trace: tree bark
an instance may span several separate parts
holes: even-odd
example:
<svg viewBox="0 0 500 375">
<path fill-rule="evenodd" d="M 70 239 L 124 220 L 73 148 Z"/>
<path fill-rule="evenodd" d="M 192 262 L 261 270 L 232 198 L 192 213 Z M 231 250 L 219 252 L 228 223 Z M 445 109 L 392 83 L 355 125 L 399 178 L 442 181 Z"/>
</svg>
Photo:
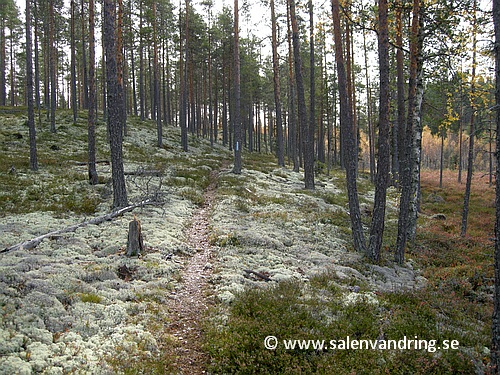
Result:
<svg viewBox="0 0 500 375">
<path fill-rule="evenodd" d="M 123 47 L 123 0 L 117 0 L 118 10 L 117 25 L 115 34 L 116 36 L 116 58 L 117 90 L 119 111 L 118 114 L 120 117 L 120 122 L 122 127 L 122 131 L 123 135 L 127 135 L 127 123 L 126 125 L 127 116 L 125 99 L 124 80 L 124 70 Z"/>
<path fill-rule="evenodd" d="M 341 128 L 343 128 L 344 144 L 346 148 L 344 152 L 347 186 L 353 241 L 355 250 L 366 253 L 366 248 L 359 206 L 359 199 L 357 191 L 356 171 L 357 165 L 356 135 L 353 127 L 351 109 L 348 98 L 349 98 L 347 89 L 348 81 L 344 62 L 340 22 L 340 11 L 339 0 L 331 0 L 333 19 L 335 50 L 340 101 L 340 116 Z"/>
<path fill-rule="evenodd" d="M 293 171 L 298 173 L 300 168 L 299 157 L 298 138 L 296 108 L 296 94 L 295 79 L 293 69 L 293 54 L 292 37 L 290 9 L 289 2 L 287 3 L 287 24 L 288 30 L 287 37 L 289 53 L 288 55 L 289 71 L 289 109 L 288 113 L 289 121 L 288 120 L 290 139 L 289 143 L 290 153 L 293 163 Z"/>
<path fill-rule="evenodd" d="M 32 49 L 31 22 L 31 0 L 26 0 L 26 77 L 26 90 L 28 109 L 28 125 L 29 131 L 30 153 L 30 169 L 34 171 L 38 170 L 36 139 L 35 117 L 33 95 L 33 72 Z"/>
<path fill-rule="evenodd" d="M 494 307 L 492 319 L 492 328 L 491 361 L 492 374 L 500 374 L 500 0 L 493 0 L 493 15 L 495 38 L 494 48 L 496 81 L 495 86 L 495 109 L 496 131 L 496 205 L 495 228 L 495 245 L 494 268 L 495 279 L 494 300 Z"/>
<path fill-rule="evenodd" d="M 410 71 L 409 82 L 408 105 L 408 115 L 404 138 L 404 155 L 403 160 L 400 160 L 401 168 L 401 184 L 402 190 L 400 200 L 400 207 L 398 223 L 398 231 L 395 255 L 395 261 L 399 264 L 403 264 L 407 239 L 409 223 L 409 211 L 411 198 L 412 157 L 414 113 L 416 112 L 417 101 L 416 99 L 419 57 L 419 50 L 420 18 L 420 12 L 421 0 L 414 0 L 412 14 L 412 23 L 410 41 Z"/>
<path fill-rule="evenodd" d="M 313 1 L 309 0 L 309 22 L 310 42 L 309 40 L 310 48 L 310 106 L 309 110 L 310 114 L 309 123 L 306 129 L 307 133 L 306 142 L 304 145 L 304 165 L 306 189 L 314 189 L 314 157 L 315 153 L 314 148 L 314 143 L 316 107 L 315 68 L 315 46 Z"/>
<path fill-rule="evenodd" d="M 154 59 L 153 65 L 154 73 L 154 106 L 156 111 L 157 133 L 157 144 L 159 148 L 163 146 L 162 138 L 163 139 L 161 108 L 160 94 L 159 75 L 158 53 L 157 28 L 157 24 L 156 15 L 157 11 L 156 6 L 156 2 L 152 2 L 153 18 L 153 37 Z"/>
<path fill-rule="evenodd" d="M 95 138 L 96 108 L 97 102 L 96 98 L 95 61 L 95 19 L 94 0 L 89 0 L 89 98 L 88 121 L 88 169 L 89 183 L 95 186 L 98 182 L 98 176 L 96 168 L 96 155 Z"/>
<path fill-rule="evenodd" d="M 476 39 L 477 29 L 476 15 L 477 7 L 477 1 L 474 0 L 473 13 L 473 47 L 472 64 L 471 83 L 470 92 L 471 114 L 470 120 L 469 141 L 468 164 L 467 171 L 466 184 L 462 216 L 461 234 L 462 238 L 466 235 L 467 229 L 469 206 L 472 180 L 474 157 L 475 122 L 476 112 L 475 100 L 476 98 L 476 87 L 475 83 L 476 77 L 476 65 L 477 43 Z"/>
<path fill-rule="evenodd" d="M 140 221 L 134 216 L 134 220 L 132 220 L 129 224 L 128 240 L 127 243 L 126 256 L 129 257 L 139 256 L 144 250 L 143 238 L 142 234 Z"/>
<path fill-rule="evenodd" d="M 302 149 L 304 160 L 304 171 L 305 189 L 314 189 L 314 153 L 311 154 L 311 149 L 310 144 L 312 141 L 310 137 L 309 125 L 307 119 L 307 113 L 305 97 L 305 89 L 303 79 L 303 70 L 300 46 L 300 39 L 296 15 L 295 8 L 295 0 L 290 0 L 290 14 L 292 30 L 292 38 L 294 58 L 295 77 L 297 92 L 297 98 L 298 116 L 301 139 Z"/>
<path fill-rule="evenodd" d="M 240 77 L 240 62 L 239 39 L 239 17 L 238 0 L 234 0 L 234 68 L 233 72 L 234 96 L 234 107 L 233 111 L 234 115 L 233 123 L 234 131 L 234 160 L 233 173 L 240 174 L 242 167 L 241 155 L 242 149 L 242 128 L 240 108 L 241 104 Z"/>
<path fill-rule="evenodd" d="M 276 115 L 277 137 L 277 150 L 278 164 L 281 168 L 285 166 L 284 157 L 284 150 L 283 127 L 282 122 L 281 99 L 281 95 L 279 71 L 279 63 L 277 49 L 277 27 L 275 11 L 275 5 L 274 0 L 270 1 L 271 12 L 272 34 L 273 71 L 274 97 Z"/>
<path fill-rule="evenodd" d="M 84 6 L 85 2 L 82 0 L 81 5 L 82 29 L 82 55 L 83 77 L 83 109 L 88 109 L 89 103 L 88 83 L 87 58 L 85 38 L 85 14 L 86 14 Z"/>
<path fill-rule="evenodd" d="M 76 125 L 77 117 L 77 98 L 76 75 L 76 54 L 75 31 L 75 11 L 76 5 L 74 0 L 72 0 L 71 3 L 71 64 L 71 104 L 73 115 L 73 121 Z"/>
<path fill-rule="evenodd" d="M 56 60 L 55 33 L 54 0 L 50 0 L 49 5 L 49 61 L 50 83 L 50 122 L 51 124 L 50 129 L 52 133 L 56 132 L 55 116 L 56 108 Z"/>
<path fill-rule="evenodd" d="M 379 61 L 380 90 L 379 109 L 379 120 L 378 159 L 375 192 L 375 198 L 368 250 L 368 255 L 373 261 L 378 262 L 380 258 L 380 253 L 385 224 L 386 193 L 389 180 L 390 156 L 389 132 L 390 126 L 389 121 L 390 103 L 389 92 L 390 88 L 389 75 L 389 46 L 388 23 L 388 9 L 387 0 L 379 0 L 379 28 L 378 39 Z"/>
<path fill-rule="evenodd" d="M 371 94 L 370 83 L 368 65 L 368 55 L 366 43 L 366 32 L 367 31 L 363 30 L 363 42 L 365 62 L 365 76 L 366 80 L 367 100 L 367 115 L 368 129 L 369 151 L 370 177 L 371 182 L 375 181 L 376 168 L 375 165 L 375 142 L 373 120 L 372 122 Z"/>
<path fill-rule="evenodd" d="M 416 91 L 414 107 L 412 119 L 413 143 L 411 148 L 412 156 L 411 179 L 411 196 L 409 213 L 408 232 L 408 241 L 414 243 L 416 236 L 417 222 L 418 214 L 420 210 L 421 193 L 420 186 L 420 178 L 422 147 L 422 105 L 424 93 L 424 86 L 423 82 L 424 78 L 423 59 L 422 53 L 424 33 L 420 32 L 417 39 L 418 47 Z M 419 29 L 423 31 L 423 7 L 421 7 L 419 20 L 420 24 Z"/>
<path fill-rule="evenodd" d="M 403 5 L 402 0 L 400 0 L 397 5 L 396 10 L 396 37 L 397 51 L 396 49 L 397 89 L 397 147 L 394 151 L 395 155 L 396 155 L 397 165 L 394 166 L 394 170 L 397 174 L 392 177 L 396 183 L 396 186 L 400 186 L 401 162 L 404 158 L 404 138 L 406 133 L 405 110 L 404 76 L 403 36 L 403 23 L 402 19 L 403 9 Z"/>
<path fill-rule="evenodd" d="M 188 152 L 188 109 L 187 90 L 188 76 L 187 72 L 189 57 L 189 16 L 189 2 L 190 1 L 186 0 L 185 8 L 185 43 L 184 62 L 180 62 L 181 90 L 181 103 L 180 116 L 181 138 L 181 143 L 184 152 Z M 180 42 L 180 54 L 182 57 L 182 39 Z"/>
<path fill-rule="evenodd" d="M 113 208 L 119 208 L 127 206 L 127 195 L 124 174 L 122 145 L 123 139 L 123 118 L 120 112 L 123 108 L 119 95 L 116 57 L 117 53 L 115 41 L 115 9 L 113 0 L 104 0 L 104 40 L 106 60 L 107 94 L 108 122 L 111 153 L 113 191 Z"/>
<path fill-rule="evenodd" d="M 7 96 L 6 91 L 6 73 L 5 75 L 6 69 L 6 46 L 5 25 L 5 21 L 2 19 L 0 23 L 0 106 L 6 106 L 6 100 Z"/>
</svg>

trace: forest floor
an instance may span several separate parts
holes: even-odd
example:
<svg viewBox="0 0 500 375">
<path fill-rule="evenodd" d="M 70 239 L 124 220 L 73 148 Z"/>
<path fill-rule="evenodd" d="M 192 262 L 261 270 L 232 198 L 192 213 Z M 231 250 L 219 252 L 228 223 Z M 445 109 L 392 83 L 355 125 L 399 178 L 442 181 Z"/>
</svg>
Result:
<svg viewBox="0 0 500 375">
<path fill-rule="evenodd" d="M 179 128 L 167 127 L 164 148 L 155 147 L 155 123 L 130 118 L 124 149 L 126 180 L 130 204 L 152 198 L 157 204 L 141 207 L 97 226 L 91 225 L 46 239 L 33 249 L 21 249 L 0 254 L 0 374 L 63 373 L 102 374 L 302 373 L 371 374 L 483 373 L 487 359 L 491 319 L 493 190 L 478 177 L 474 181 L 469 232 L 465 239 L 457 236 L 462 186 L 453 181 L 453 172 L 446 173 L 445 188 L 437 187 L 435 172 L 422 172 L 423 212 L 419 221 L 419 237 L 408 253 L 403 268 L 392 262 L 397 223 L 398 191 L 389 188 L 383 258 L 380 264 L 370 264 L 352 249 L 343 171 L 317 174 L 315 191 L 304 190 L 302 174 L 276 166 L 276 160 L 268 153 L 244 153 L 244 168 L 240 175 L 231 174 L 231 153 L 221 146 L 190 135 L 190 152 L 181 152 Z M 70 111 L 58 112 L 58 133 L 50 133 L 46 124 L 38 131 L 40 172 L 28 171 L 27 130 L 19 113 L 0 117 L 0 250 L 34 237 L 109 213 L 112 199 L 104 123 L 98 124 L 98 186 L 90 186 L 86 180 L 86 119 L 84 113 L 73 126 Z M 349 336 L 360 339 L 415 337 L 440 340 L 459 340 L 460 350 L 361 351 L 264 349 L 263 339 L 271 334 L 281 339 L 331 339 Z M 137 259 L 124 256 L 128 224 L 135 216 L 141 221 L 146 250 Z M 369 226 L 374 190 L 367 176 L 361 173 L 358 183 L 364 226 Z"/>
</svg>

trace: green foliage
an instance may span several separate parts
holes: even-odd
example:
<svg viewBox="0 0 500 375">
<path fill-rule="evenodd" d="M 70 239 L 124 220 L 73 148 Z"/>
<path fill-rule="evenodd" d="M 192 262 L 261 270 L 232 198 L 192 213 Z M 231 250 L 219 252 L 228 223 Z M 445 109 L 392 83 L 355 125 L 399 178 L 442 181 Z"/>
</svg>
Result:
<svg viewBox="0 0 500 375">
<path fill-rule="evenodd" d="M 438 345 L 444 340 L 457 340 L 461 343 L 469 345 L 465 337 L 450 330 L 440 328 L 439 313 L 418 293 L 383 293 L 378 295 L 378 303 L 366 298 L 358 298 L 355 302 L 345 303 L 343 295 L 348 292 L 330 272 L 314 277 L 308 285 L 297 281 L 283 282 L 271 287 L 262 289 L 251 289 L 239 294 L 229 309 L 229 317 L 225 326 L 219 326 L 214 322 L 208 323 L 205 347 L 213 359 L 212 373 L 251 374 L 387 374 L 467 374 L 475 371 L 467 350 L 437 350 Z M 340 341 L 348 337 L 352 340 L 369 340 L 384 339 L 388 340 L 415 339 L 437 340 L 435 347 L 430 346 L 403 350 L 395 349 L 383 350 L 379 349 L 341 350 Z M 283 340 L 325 340 L 323 349 L 286 349 Z M 276 350 L 269 350 L 264 347 L 264 340 L 271 334 L 279 340 Z M 330 340 L 336 340 L 337 349 L 331 346 Z"/>
<path fill-rule="evenodd" d="M 85 303 L 93 303 L 98 304 L 102 302 L 102 298 L 96 294 L 92 293 L 82 293 L 80 296 L 80 300 Z"/>
</svg>

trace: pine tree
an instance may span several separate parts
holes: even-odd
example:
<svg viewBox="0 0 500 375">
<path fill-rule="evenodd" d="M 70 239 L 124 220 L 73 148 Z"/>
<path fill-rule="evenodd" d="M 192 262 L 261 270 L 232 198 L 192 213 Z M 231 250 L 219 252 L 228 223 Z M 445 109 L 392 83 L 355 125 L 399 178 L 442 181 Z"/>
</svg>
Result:
<svg viewBox="0 0 500 375">
<path fill-rule="evenodd" d="M 29 131 L 30 153 L 30 168 L 34 171 L 38 170 L 37 150 L 36 143 L 36 136 L 35 119 L 33 95 L 33 72 L 32 49 L 31 20 L 31 0 L 26 0 L 26 77 L 26 90 L 28 109 L 28 125 Z"/>
<path fill-rule="evenodd" d="M 344 140 L 343 145 L 345 149 L 343 153 L 347 184 L 348 195 L 353 241 L 355 250 L 365 253 L 366 248 L 360 212 L 356 178 L 357 162 L 356 136 L 352 119 L 351 107 L 349 103 L 349 97 L 347 88 L 348 82 L 344 60 L 343 46 L 341 34 L 340 19 L 340 11 L 339 0 L 332 0 L 332 8 L 335 48 L 335 56 L 337 67 L 338 85 L 340 100 L 340 119 Z"/>
<path fill-rule="evenodd" d="M 233 122 L 234 136 L 234 160 L 233 173 L 237 174 L 241 174 L 242 164 L 241 156 L 243 143 L 241 116 L 240 109 L 241 111 L 241 97 L 240 74 L 240 59 L 239 36 L 239 17 L 238 0 L 234 0 L 234 56 L 233 73 L 234 95 L 234 110 L 233 108 L 234 116 Z"/>
<path fill-rule="evenodd" d="M 379 0 L 378 12 L 379 16 L 378 39 L 379 61 L 380 92 L 379 109 L 379 121 L 378 158 L 376 179 L 374 207 L 369 240 L 368 255 L 373 261 L 379 261 L 385 222 L 386 192 L 389 180 L 390 151 L 389 138 L 389 101 L 389 47 L 388 24 L 388 9 L 387 0 Z"/>
<path fill-rule="evenodd" d="M 90 184 L 94 185 L 98 183 L 98 176 L 96 168 L 95 130 L 96 116 L 96 108 L 97 102 L 96 98 L 95 61 L 95 19 L 94 0 L 89 0 L 89 98 L 88 121 L 88 172 Z"/>
<path fill-rule="evenodd" d="M 112 173 L 113 195 L 113 208 L 119 208 L 127 206 L 127 195 L 124 174 L 122 149 L 123 135 L 123 118 L 120 111 L 124 110 L 119 98 L 117 68 L 117 55 L 115 29 L 115 18 L 116 20 L 115 8 L 113 0 L 104 0 L 104 39 L 106 62 L 107 94 L 107 106 L 108 114 L 107 118 L 109 131 L 109 136 L 111 152 Z"/>
</svg>

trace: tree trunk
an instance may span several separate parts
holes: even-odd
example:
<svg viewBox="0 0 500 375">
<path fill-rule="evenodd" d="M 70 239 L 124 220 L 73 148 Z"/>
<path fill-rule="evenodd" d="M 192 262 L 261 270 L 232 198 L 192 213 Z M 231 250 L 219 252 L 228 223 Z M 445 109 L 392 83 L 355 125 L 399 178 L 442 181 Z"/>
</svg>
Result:
<svg viewBox="0 0 500 375">
<path fill-rule="evenodd" d="M 70 45 L 71 53 L 71 104 L 73 115 L 73 121 L 76 125 L 77 117 L 77 98 L 76 75 L 76 54 L 75 31 L 75 9 L 76 5 L 74 0 L 72 0 L 71 3 L 71 47 Z"/>
<path fill-rule="evenodd" d="M 117 78 L 117 86 L 118 102 L 120 109 L 118 114 L 121 118 L 120 121 L 122 128 L 123 135 L 127 135 L 127 126 L 126 124 L 127 116 L 125 99 L 124 80 L 124 70 L 123 47 L 123 0 L 117 0 L 118 10 L 117 24 L 116 33 L 116 56 Z"/>
<path fill-rule="evenodd" d="M 96 108 L 97 103 L 96 96 L 95 63 L 95 19 L 94 0 L 89 0 L 89 98 L 88 121 L 88 169 L 89 183 L 95 186 L 98 182 L 98 176 L 96 168 L 96 155 L 95 138 Z"/>
<path fill-rule="evenodd" d="M 31 22 L 31 0 L 26 0 L 26 73 L 26 90 L 28 110 L 28 125 L 29 131 L 30 153 L 30 169 L 34 171 L 38 170 L 36 139 L 35 117 L 33 95 L 33 72 L 32 49 Z"/>
<path fill-rule="evenodd" d="M 491 366 L 492 374 L 500 374 L 500 0 L 493 0 L 493 16 L 495 36 L 494 52 L 495 56 L 495 71 L 496 75 L 495 98 L 496 142 L 496 200 L 495 235 L 495 247 L 494 270 L 495 277 L 494 302 L 494 307 L 492 321 L 492 330 L 491 359 Z"/>
<path fill-rule="evenodd" d="M 6 91 L 6 73 L 5 75 L 6 69 L 6 46 L 5 25 L 5 21 L 2 19 L 0 22 L 0 106 L 6 106 L 6 100 L 7 96 Z"/>
<path fill-rule="evenodd" d="M 35 78 L 34 76 L 35 102 L 37 107 L 38 117 L 38 124 L 41 128 L 41 102 L 40 89 L 39 59 L 38 36 L 38 20 L 39 22 L 38 13 L 37 3 L 38 2 L 34 1 L 34 17 L 35 21 L 34 30 L 34 47 L 35 51 L 34 55 L 35 61 Z M 1 40 L 1 34 L 0 37 Z"/>
<path fill-rule="evenodd" d="M 475 83 L 476 77 L 476 65 L 477 43 L 476 39 L 477 29 L 476 15 L 477 7 L 477 1 L 474 0 L 473 13 L 473 49 L 472 62 L 471 85 L 470 91 L 471 113 L 470 121 L 469 140 L 468 165 L 467 169 L 466 186 L 464 197 L 464 201 L 462 217 L 461 234 L 462 238 L 466 235 L 468 218 L 469 206 L 472 180 L 474 157 L 474 150 L 475 126 L 476 108 L 475 104 L 476 94 L 476 87 Z"/>
<path fill-rule="evenodd" d="M 419 58 L 421 58 L 419 49 L 420 25 L 420 0 L 414 0 L 413 5 L 413 10 L 410 43 L 410 71 L 409 82 L 408 105 L 408 114 L 407 123 L 404 135 L 404 158 L 400 160 L 401 170 L 401 184 L 402 190 L 400 200 L 400 207 L 398 223 L 398 231 L 395 255 L 395 261 L 399 264 L 404 263 L 404 256 L 407 240 L 409 221 L 409 210 L 411 198 L 412 160 L 413 133 L 414 116 L 416 111 L 417 103 L 416 99 Z"/>
<path fill-rule="evenodd" d="M 233 173 L 240 174 L 242 166 L 241 156 L 242 142 L 242 128 L 240 108 L 241 104 L 240 77 L 240 67 L 239 34 L 239 17 L 238 0 L 234 0 L 234 69 L 233 73 L 234 95 L 234 107 L 233 111 L 234 115 L 233 123 L 234 131 L 234 160 Z"/>
<path fill-rule="evenodd" d="M 140 13 L 139 16 L 139 86 L 140 108 L 140 117 L 141 121 L 145 121 L 145 107 L 144 72 L 144 55 L 143 29 L 143 3 L 144 2 L 140 1 L 139 8 Z"/>
<path fill-rule="evenodd" d="M 153 38 L 154 58 L 153 62 L 154 76 L 154 107 L 156 111 L 157 133 L 157 143 L 158 147 L 163 147 L 162 138 L 163 138 L 162 129 L 161 103 L 160 98 L 159 71 L 157 37 L 156 2 L 152 2 L 153 18 Z"/>
<path fill-rule="evenodd" d="M 277 27 L 274 0 L 270 1 L 271 12 L 272 34 L 272 42 L 273 66 L 274 99 L 276 115 L 277 137 L 277 150 L 278 164 L 281 168 L 285 166 L 284 159 L 284 148 L 283 129 L 282 122 L 281 99 L 281 95 L 279 71 L 279 63 L 277 49 Z"/>
<path fill-rule="evenodd" d="M 129 224 L 128 240 L 127 243 L 126 256 L 129 257 L 139 256 L 144 250 L 143 238 L 141 228 L 141 224 L 139 220 L 134 216 L 134 220 L 132 220 Z"/>
<path fill-rule="evenodd" d="M 298 138 L 296 108 L 296 96 L 295 79 L 293 71 L 293 57 L 292 34 L 290 18 L 290 8 L 288 3 L 287 10 L 287 23 L 288 31 L 287 35 L 289 54 L 288 53 L 289 73 L 289 114 L 288 112 L 289 122 L 290 143 L 289 141 L 290 154 L 293 162 L 293 172 L 299 172 L 300 166 L 299 159 Z"/>
<path fill-rule="evenodd" d="M 304 145 L 304 163 L 305 181 L 306 189 L 314 189 L 314 157 L 315 153 L 314 150 L 315 118 L 316 105 L 315 102 L 316 97 L 315 80 L 315 55 L 314 24 L 313 1 L 309 0 L 309 6 L 310 50 L 310 106 L 309 110 L 310 114 L 309 124 L 306 128 L 307 136 Z"/>
<path fill-rule="evenodd" d="M 368 55 L 366 43 L 366 32 L 367 31 L 363 30 L 363 42 L 365 62 L 365 72 L 367 95 L 367 113 L 368 129 L 369 151 L 370 177 L 371 182 L 375 182 L 375 175 L 376 171 L 375 164 L 375 145 L 374 128 L 372 120 L 371 95 L 369 74 L 368 65 Z"/>
<path fill-rule="evenodd" d="M 184 152 L 188 152 L 188 121 L 187 117 L 188 113 L 187 88 L 188 77 L 187 76 L 187 71 L 189 56 L 189 25 L 188 21 L 189 19 L 188 15 L 189 9 L 189 2 L 190 1 L 186 0 L 185 19 L 185 42 L 184 63 L 180 61 L 181 91 L 181 103 L 180 116 L 181 138 L 181 143 Z M 180 41 L 180 54 L 182 57 L 182 38 Z"/>
<path fill-rule="evenodd" d="M 49 5 L 49 60 L 50 82 L 50 120 L 51 124 L 50 129 L 52 133 L 56 132 L 55 116 L 56 106 L 56 56 L 55 39 L 54 41 L 55 33 L 55 27 L 54 4 L 54 0 L 50 0 Z"/>
<path fill-rule="evenodd" d="M 86 14 L 84 6 L 85 2 L 82 0 L 81 5 L 82 29 L 82 55 L 83 77 L 83 109 L 88 109 L 89 105 L 88 80 L 87 61 L 86 51 L 85 34 L 85 14 Z"/>
<path fill-rule="evenodd" d="M 416 237 L 417 222 L 418 214 L 420 210 L 421 193 L 420 186 L 420 177 L 422 146 L 422 105 L 424 93 L 423 77 L 424 73 L 423 64 L 423 58 L 421 54 L 423 49 L 423 41 L 424 33 L 420 32 L 418 38 L 418 56 L 416 89 L 415 102 L 412 121 L 413 139 L 413 145 L 411 148 L 412 155 L 411 180 L 411 196 L 409 213 L 408 232 L 408 241 L 414 242 Z M 420 24 L 419 28 L 423 31 L 423 22 L 424 18 L 422 13 L 419 18 Z"/>
<path fill-rule="evenodd" d="M 353 241 L 355 250 L 365 253 L 366 248 L 359 206 L 359 199 L 357 191 L 356 171 L 357 165 L 356 135 L 353 127 L 351 109 L 348 98 L 349 98 L 347 89 L 348 81 L 344 62 L 340 22 L 340 11 L 339 0 L 332 0 L 332 8 L 335 48 L 335 52 L 340 100 L 340 116 L 341 128 L 343 128 L 344 144 L 346 148 L 344 151 L 347 186 Z"/>
<path fill-rule="evenodd" d="M 379 53 L 379 68 L 380 82 L 379 121 L 378 158 L 373 215 L 370 233 L 370 237 L 368 249 L 368 256 L 375 262 L 379 262 L 385 223 L 386 192 L 389 180 L 390 156 L 390 131 L 389 114 L 390 110 L 389 106 L 390 102 L 389 94 L 390 88 L 389 75 L 390 71 L 389 62 L 389 45 L 388 22 L 388 9 L 387 0 L 379 0 L 379 5 L 378 9 L 379 19 L 378 47 Z"/>
<path fill-rule="evenodd" d="M 444 142 L 445 134 L 443 130 L 441 130 L 441 136 L 440 155 L 440 171 L 439 188 L 442 188 L 443 186 L 443 178 L 444 158 Z"/>
<path fill-rule="evenodd" d="M 111 153 L 112 173 L 113 195 L 113 208 L 119 208 L 127 206 L 127 195 L 124 175 L 122 145 L 123 139 L 123 118 L 120 112 L 124 109 L 119 97 L 117 69 L 117 52 L 115 40 L 115 8 L 113 0 L 104 0 L 104 39 L 106 62 L 107 93 L 108 123 Z"/>
<path fill-rule="evenodd" d="M 394 150 L 397 161 L 397 166 L 394 166 L 394 169 L 397 174 L 392 177 L 396 183 L 396 187 L 400 185 L 401 167 L 401 162 L 404 158 L 405 149 L 404 149 L 406 129 L 405 114 L 405 104 L 404 81 L 404 67 L 403 44 L 403 20 L 402 22 L 403 5 L 402 0 L 399 0 L 396 10 L 396 37 L 397 51 L 396 50 L 397 87 L 397 149 Z"/>
<path fill-rule="evenodd" d="M 300 39 L 296 15 L 295 12 L 295 0 L 290 0 L 290 15 L 292 30 L 292 38 L 294 58 L 295 76 L 297 91 L 297 101 L 299 126 L 301 134 L 301 140 L 304 159 L 304 171 L 305 189 L 314 189 L 314 153 L 311 154 L 309 125 L 307 119 L 307 113 L 305 97 L 305 89 L 303 79 L 303 71 L 300 46 Z"/>
</svg>

